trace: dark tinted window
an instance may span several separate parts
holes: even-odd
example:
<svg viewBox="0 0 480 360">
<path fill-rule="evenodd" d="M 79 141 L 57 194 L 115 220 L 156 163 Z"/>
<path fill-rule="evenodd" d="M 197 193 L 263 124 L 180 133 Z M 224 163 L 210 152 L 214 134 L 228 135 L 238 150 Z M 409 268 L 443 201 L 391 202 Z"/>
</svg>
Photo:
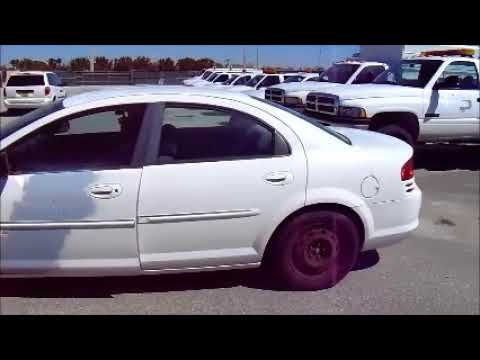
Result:
<svg viewBox="0 0 480 360">
<path fill-rule="evenodd" d="M 280 81 L 279 76 L 267 76 L 258 86 L 258 88 L 261 88 L 270 86 L 275 85 L 280 83 Z"/>
<path fill-rule="evenodd" d="M 382 73 L 386 69 L 382 66 L 368 66 L 364 68 L 363 68 L 352 83 L 355 84 L 360 84 L 371 83 L 376 77 Z"/>
<path fill-rule="evenodd" d="M 262 74 L 261 75 L 257 75 L 250 79 L 246 84 L 247 86 L 254 87 L 266 76 Z"/>
<path fill-rule="evenodd" d="M 167 105 L 164 112 L 164 120 L 162 125 L 160 145 L 158 155 L 160 161 L 201 161 L 271 156 L 275 155 L 276 141 L 275 131 L 265 124 L 250 115 L 232 110 L 205 106 Z"/>
<path fill-rule="evenodd" d="M 471 62 L 457 61 L 458 62 L 453 62 L 447 66 L 438 79 L 436 85 L 437 88 L 442 89 L 478 90 L 479 90 L 479 78 L 475 64 Z"/>
<path fill-rule="evenodd" d="M 242 77 L 235 82 L 234 85 L 246 85 L 251 78 L 251 76 L 244 76 Z"/>
<path fill-rule="evenodd" d="M 227 74 L 223 74 L 219 76 L 212 82 L 217 83 L 219 83 L 224 82 L 229 79 Z"/>
<path fill-rule="evenodd" d="M 320 82 L 325 82 L 340 83 L 345 84 L 360 66 L 359 64 L 334 64 L 325 71 L 320 77 Z"/>
<path fill-rule="evenodd" d="M 319 76 L 315 76 L 315 77 L 310 78 L 305 81 L 312 81 L 319 82 L 320 78 Z"/>
<path fill-rule="evenodd" d="M 285 76 L 285 78 L 284 82 L 286 83 L 295 82 L 299 82 L 303 80 L 304 78 L 304 76 L 298 75 L 294 75 L 292 76 Z"/>
<path fill-rule="evenodd" d="M 34 86 L 45 85 L 44 80 L 44 76 L 42 75 L 14 75 L 9 78 L 9 79 L 7 83 L 7 86 Z"/>
<path fill-rule="evenodd" d="M 12 173 L 27 173 L 49 171 L 68 171 L 82 169 L 100 169 L 129 167 L 143 117 L 145 105 L 125 105 L 92 110 L 76 114 L 63 118 L 44 126 L 9 146 L 6 150 Z"/>
<path fill-rule="evenodd" d="M 50 85 L 55 86 L 59 85 L 60 82 L 56 75 L 52 74 L 47 74 L 47 78 Z"/>
<path fill-rule="evenodd" d="M 442 60 L 403 60 L 398 68 L 393 70 L 385 71 L 374 80 L 373 83 L 382 84 L 387 84 L 407 86 L 424 88 L 443 62 Z"/>
<path fill-rule="evenodd" d="M 206 71 L 202 76 L 201 78 L 203 79 L 207 79 L 212 73 L 211 71 Z"/>
</svg>

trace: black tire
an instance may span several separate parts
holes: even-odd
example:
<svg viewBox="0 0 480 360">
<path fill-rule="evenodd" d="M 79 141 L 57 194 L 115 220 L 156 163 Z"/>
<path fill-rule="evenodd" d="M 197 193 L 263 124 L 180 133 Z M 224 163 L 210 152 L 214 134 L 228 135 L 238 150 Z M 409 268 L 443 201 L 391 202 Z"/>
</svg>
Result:
<svg viewBox="0 0 480 360">
<path fill-rule="evenodd" d="M 356 263 L 360 250 L 361 241 L 358 229 L 350 218 L 342 213 L 324 210 L 301 214 L 282 226 L 276 234 L 266 252 L 263 267 L 270 279 L 274 279 L 277 287 L 293 290 L 316 290 L 330 288 L 343 279 Z"/>
<path fill-rule="evenodd" d="M 415 140 L 412 134 L 408 131 L 400 126 L 396 125 L 388 125 L 378 129 L 377 132 L 392 136 L 401 140 L 407 143 L 411 146 L 413 147 L 415 144 Z"/>
</svg>

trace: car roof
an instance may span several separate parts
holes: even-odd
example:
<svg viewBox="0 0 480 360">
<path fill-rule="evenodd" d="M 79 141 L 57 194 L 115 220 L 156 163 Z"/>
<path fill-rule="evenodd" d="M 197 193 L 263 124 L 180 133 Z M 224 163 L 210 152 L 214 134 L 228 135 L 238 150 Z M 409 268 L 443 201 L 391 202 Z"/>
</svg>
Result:
<svg viewBox="0 0 480 360">
<path fill-rule="evenodd" d="M 244 94 L 235 92 L 231 92 L 219 89 L 189 87 L 181 85 L 176 86 L 174 85 L 155 85 L 151 86 L 127 86 L 86 92 L 81 94 L 71 96 L 63 100 L 63 107 L 70 107 L 89 103 L 91 102 L 105 100 L 115 98 L 120 98 L 140 96 L 183 95 L 200 95 L 210 97 L 220 97 L 226 99 L 249 102 L 250 97 Z"/>
<path fill-rule="evenodd" d="M 46 71 L 20 71 L 22 72 L 17 72 L 12 74 L 11 76 L 24 75 L 43 75 L 52 72 Z"/>
</svg>

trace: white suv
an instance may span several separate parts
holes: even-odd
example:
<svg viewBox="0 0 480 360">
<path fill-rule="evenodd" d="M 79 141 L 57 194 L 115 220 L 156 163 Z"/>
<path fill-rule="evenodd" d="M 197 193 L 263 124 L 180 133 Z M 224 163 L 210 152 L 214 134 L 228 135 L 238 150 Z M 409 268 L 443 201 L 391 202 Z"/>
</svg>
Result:
<svg viewBox="0 0 480 360">
<path fill-rule="evenodd" d="M 4 104 L 7 109 L 24 109 L 37 108 L 55 101 L 55 100 L 65 98 L 66 94 L 62 86 L 62 82 L 56 74 L 52 72 L 47 72 L 34 71 L 30 72 L 20 72 L 15 74 L 10 77 L 3 91 Z"/>
</svg>

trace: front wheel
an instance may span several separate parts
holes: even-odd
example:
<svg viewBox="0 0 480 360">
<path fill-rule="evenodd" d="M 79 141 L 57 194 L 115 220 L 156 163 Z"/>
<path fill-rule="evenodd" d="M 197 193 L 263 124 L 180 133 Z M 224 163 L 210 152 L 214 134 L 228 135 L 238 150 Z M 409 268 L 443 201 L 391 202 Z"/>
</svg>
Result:
<svg viewBox="0 0 480 360">
<path fill-rule="evenodd" d="M 413 147 L 415 145 L 415 141 L 413 135 L 408 131 L 400 126 L 396 125 L 388 125 L 378 129 L 377 132 L 392 136 L 401 140 L 407 143 L 411 146 Z"/>
<path fill-rule="evenodd" d="M 271 247 L 267 250 L 265 264 L 266 269 L 277 282 L 279 286 L 294 290 L 315 290 L 329 288 L 335 285 L 346 276 L 356 263 L 360 249 L 361 241 L 358 230 L 352 220 L 347 216 L 341 213 L 333 211 L 317 211 L 299 215 L 282 226 L 278 233 L 272 241 Z"/>
</svg>

